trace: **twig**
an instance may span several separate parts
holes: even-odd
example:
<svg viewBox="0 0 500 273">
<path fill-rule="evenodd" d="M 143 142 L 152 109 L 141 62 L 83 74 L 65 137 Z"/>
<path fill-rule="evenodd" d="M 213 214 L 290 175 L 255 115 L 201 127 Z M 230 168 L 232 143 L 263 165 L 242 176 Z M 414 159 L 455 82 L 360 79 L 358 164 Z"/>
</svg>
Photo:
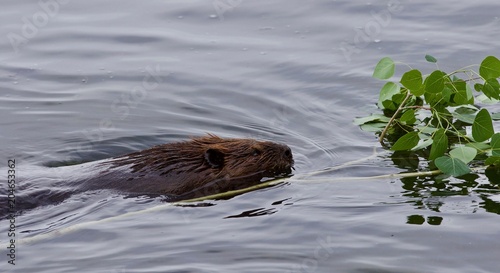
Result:
<svg viewBox="0 0 500 273">
<path fill-rule="evenodd" d="M 379 143 L 380 141 L 381 145 L 384 145 L 383 142 L 384 137 L 388 129 L 392 123 L 395 119 L 398 114 L 404 109 L 404 106 L 407 101 L 411 96 L 411 94 L 408 90 L 407 95 L 394 114 L 382 132 L 379 138 Z"/>
</svg>

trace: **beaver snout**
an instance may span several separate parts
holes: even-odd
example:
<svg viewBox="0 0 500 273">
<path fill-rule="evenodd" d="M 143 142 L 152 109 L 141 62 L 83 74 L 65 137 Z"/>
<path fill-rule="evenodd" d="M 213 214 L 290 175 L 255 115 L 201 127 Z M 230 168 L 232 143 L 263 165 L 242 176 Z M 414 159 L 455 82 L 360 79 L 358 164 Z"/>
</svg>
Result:
<svg viewBox="0 0 500 273">
<path fill-rule="evenodd" d="M 293 167 L 294 162 L 292 152 L 290 148 L 288 146 L 284 145 L 285 147 L 284 154 L 284 158 L 290 161 L 291 163 L 291 167 Z"/>
<path fill-rule="evenodd" d="M 294 161 L 293 156 L 291 149 L 291 148 L 286 145 L 282 144 L 278 144 L 279 149 L 278 153 L 279 157 L 276 163 L 277 163 L 277 167 L 275 170 L 275 174 L 284 174 L 286 175 L 291 173 L 294 165 Z"/>
</svg>

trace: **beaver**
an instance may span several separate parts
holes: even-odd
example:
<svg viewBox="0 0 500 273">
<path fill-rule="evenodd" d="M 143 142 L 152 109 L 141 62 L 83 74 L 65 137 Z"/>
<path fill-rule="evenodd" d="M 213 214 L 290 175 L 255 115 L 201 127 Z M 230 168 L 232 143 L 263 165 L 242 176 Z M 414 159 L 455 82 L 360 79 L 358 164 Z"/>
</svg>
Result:
<svg viewBox="0 0 500 273">
<path fill-rule="evenodd" d="M 289 175 L 292 170 L 294 162 L 291 150 L 287 145 L 266 141 L 260 141 L 252 139 L 222 138 L 212 134 L 185 141 L 160 145 L 144 150 L 113 158 L 71 166 L 48 168 L 32 173 L 36 178 L 26 179 L 18 183 L 16 208 L 21 210 L 60 202 L 74 194 L 94 190 L 112 190 L 132 196 L 165 196 L 167 201 L 175 201 L 203 196 L 245 187 L 259 182 L 265 178 L 272 178 Z"/>
</svg>

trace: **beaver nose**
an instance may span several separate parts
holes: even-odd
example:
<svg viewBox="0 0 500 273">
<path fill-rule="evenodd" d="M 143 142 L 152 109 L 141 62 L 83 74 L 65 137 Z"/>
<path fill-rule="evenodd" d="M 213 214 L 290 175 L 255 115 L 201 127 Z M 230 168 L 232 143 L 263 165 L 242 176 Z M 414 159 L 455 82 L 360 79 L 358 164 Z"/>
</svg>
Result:
<svg viewBox="0 0 500 273">
<path fill-rule="evenodd" d="M 283 154 L 285 158 L 286 159 L 292 162 L 293 165 L 293 157 L 292 152 L 290 148 L 288 146 L 284 145 L 284 152 Z"/>
<path fill-rule="evenodd" d="M 286 167 L 285 173 L 291 173 L 292 168 L 294 170 L 295 170 L 293 166 L 294 166 L 294 162 L 292 152 L 290 148 L 286 145 L 283 145 L 284 150 L 283 155 L 286 162 Z"/>
</svg>

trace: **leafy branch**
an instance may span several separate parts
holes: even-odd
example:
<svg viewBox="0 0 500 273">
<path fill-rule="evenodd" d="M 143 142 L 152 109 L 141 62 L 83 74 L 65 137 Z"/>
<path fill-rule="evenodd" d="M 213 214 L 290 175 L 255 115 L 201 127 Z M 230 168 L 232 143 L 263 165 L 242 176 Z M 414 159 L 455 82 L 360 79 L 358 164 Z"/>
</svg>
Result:
<svg viewBox="0 0 500 273">
<path fill-rule="evenodd" d="M 500 85 L 498 81 L 500 74 L 500 60 L 493 56 L 488 56 L 478 65 L 473 65 L 448 73 L 439 69 L 436 58 L 426 54 L 426 60 L 435 64 L 437 69 L 425 76 L 419 70 L 411 68 L 402 75 L 399 81 L 387 81 L 381 89 L 378 102 L 378 106 L 384 114 L 373 114 L 369 116 L 355 119 L 354 123 L 361 126 L 363 130 L 379 133 L 379 142 L 394 151 L 409 151 L 420 152 L 443 173 L 455 176 L 460 176 L 471 172 L 470 164 L 494 167 L 500 164 L 500 133 L 494 131 L 493 120 L 500 120 L 500 114 L 492 114 L 485 108 L 477 104 L 494 103 L 500 101 Z M 374 70 L 373 77 L 383 80 L 387 80 L 393 77 L 395 72 L 395 63 L 391 58 L 385 57 L 380 60 Z M 473 71 L 477 66 L 479 71 Z"/>
</svg>

